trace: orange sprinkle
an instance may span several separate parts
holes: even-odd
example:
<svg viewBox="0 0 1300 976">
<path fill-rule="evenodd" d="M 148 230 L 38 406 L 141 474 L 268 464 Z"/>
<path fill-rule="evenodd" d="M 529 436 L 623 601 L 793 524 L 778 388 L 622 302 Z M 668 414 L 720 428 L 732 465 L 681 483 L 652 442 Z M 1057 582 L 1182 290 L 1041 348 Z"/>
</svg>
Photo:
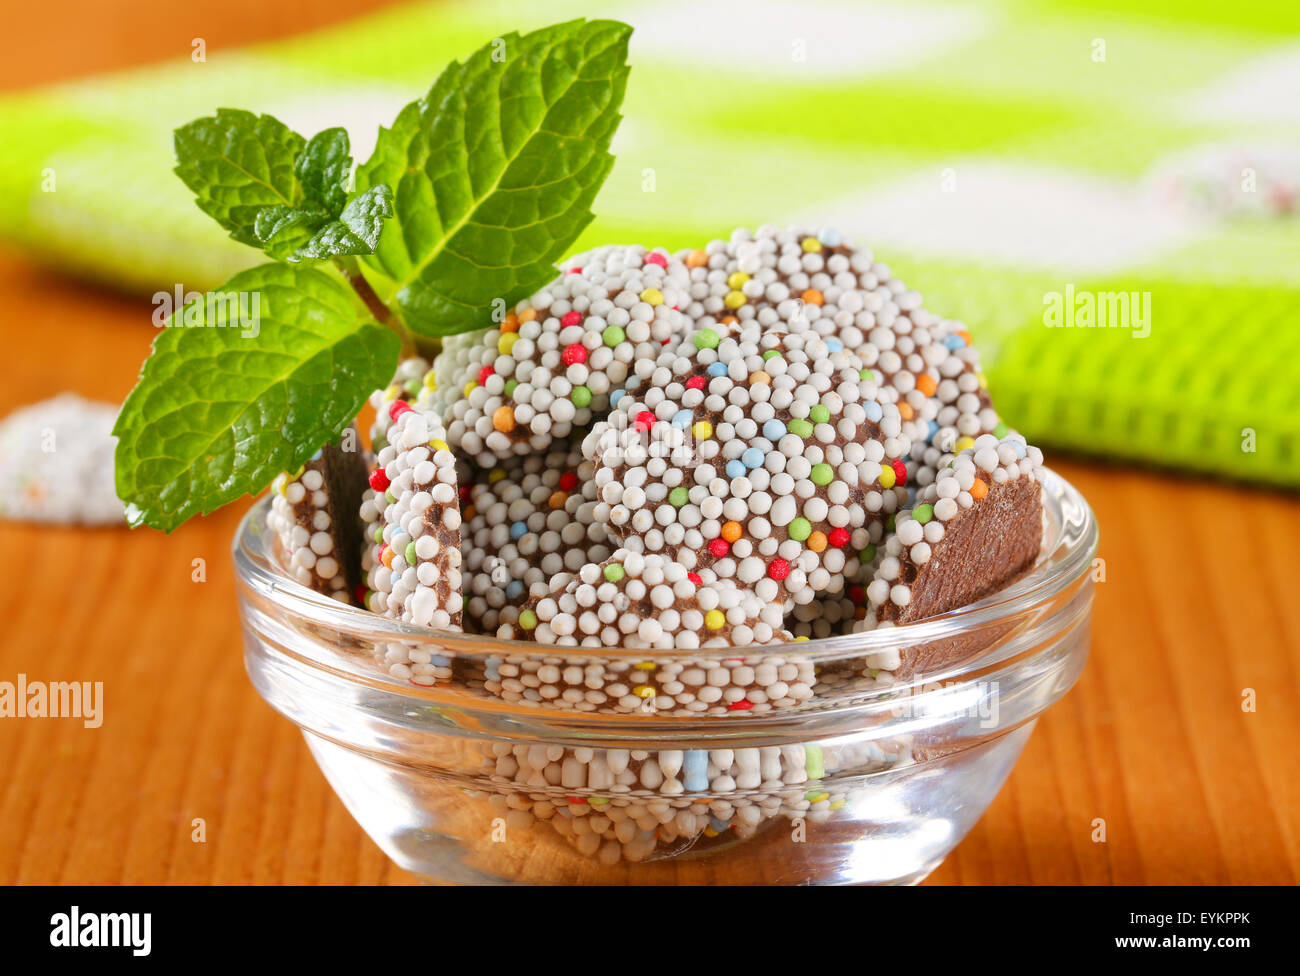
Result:
<svg viewBox="0 0 1300 976">
<path fill-rule="evenodd" d="M 828 542 L 826 535 L 819 531 L 813 531 L 806 541 L 807 547 L 814 552 L 821 553 L 826 549 Z"/>
<path fill-rule="evenodd" d="M 501 333 L 513 333 L 518 331 L 520 327 L 520 323 L 519 318 L 511 312 L 503 321 L 501 325 Z"/>
<path fill-rule="evenodd" d="M 474 505 L 468 505 L 462 512 L 462 518 L 465 522 L 473 519 L 476 511 Z"/>
<path fill-rule="evenodd" d="M 900 414 L 903 420 L 910 421 L 914 416 L 914 411 L 910 404 L 905 401 L 900 401 L 898 404 Z"/>
<path fill-rule="evenodd" d="M 381 561 L 386 568 L 391 568 L 394 557 L 394 552 L 391 546 L 386 546 L 381 557 Z"/>
<path fill-rule="evenodd" d="M 924 373 L 916 378 L 916 387 L 924 396 L 929 397 L 933 396 L 937 389 L 937 383 L 933 377 L 928 374 Z"/>
<path fill-rule="evenodd" d="M 504 433 L 508 433 L 514 430 L 516 425 L 513 408 L 509 406 L 501 406 L 494 411 L 493 418 L 493 425 L 496 430 Z"/>
<path fill-rule="evenodd" d="M 729 543 L 734 542 L 740 538 L 742 533 L 742 529 L 739 523 L 735 521 L 728 521 L 721 527 L 721 537 Z"/>
<path fill-rule="evenodd" d="M 810 288 L 802 292 L 801 298 L 805 303 L 820 306 L 824 304 L 824 299 L 823 295 L 819 290 Z"/>
<path fill-rule="evenodd" d="M 688 267 L 699 267 L 708 264 L 709 257 L 706 251 L 701 249 L 696 249 L 691 252 L 686 259 L 686 263 Z"/>
<path fill-rule="evenodd" d="M 732 325 L 737 323 L 738 319 L 732 315 L 727 315 L 720 320 L 720 324 L 725 325 Z"/>
<path fill-rule="evenodd" d="M 770 375 L 764 370 L 759 370 L 750 375 L 749 380 L 750 385 L 770 383 L 771 379 Z"/>
<path fill-rule="evenodd" d="M 957 330 L 955 334 L 959 336 L 969 346 L 973 344 L 973 339 L 971 335 L 968 331 L 963 329 L 964 330 Z"/>
<path fill-rule="evenodd" d="M 976 500 L 982 499 L 988 493 L 988 484 L 980 478 L 976 478 L 973 483 L 970 492 L 971 496 Z"/>
<path fill-rule="evenodd" d="M 559 509 L 563 508 L 568 497 L 568 493 L 563 491 L 555 491 L 549 498 L 549 506 L 553 509 Z"/>
<path fill-rule="evenodd" d="M 536 310 L 532 308 L 527 308 L 518 316 L 520 322 L 530 322 L 535 320 L 539 316 Z"/>
</svg>

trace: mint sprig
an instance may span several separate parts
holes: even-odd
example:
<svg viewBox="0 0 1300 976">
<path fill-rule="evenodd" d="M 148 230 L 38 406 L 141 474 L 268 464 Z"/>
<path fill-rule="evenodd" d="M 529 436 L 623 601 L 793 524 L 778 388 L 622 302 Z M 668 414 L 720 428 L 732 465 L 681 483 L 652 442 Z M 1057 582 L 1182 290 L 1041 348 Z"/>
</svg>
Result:
<svg viewBox="0 0 1300 976">
<path fill-rule="evenodd" d="M 617 126 L 628 73 L 626 57 L 631 27 L 614 21 L 572 21 L 524 35 L 510 34 L 445 69 L 424 98 L 405 107 L 390 129 L 381 129 L 374 155 L 357 172 L 357 187 L 393 186 L 396 213 L 367 265 L 389 279 L 381 295 L 398 309 L 405 323 L 417 333 L 438 336 L 484 327 L 494 300 L 511 304 L 538 289 L 555 274 L 554 265 L 593 218 L 590 207 L 614 160 L 607 150 Z"/>
<path fill-rule="evenodd" d="M 495 302 L 515 303 L 555 275 L 554 265 L 592 218 L 591 203 L 614 162 L 609 150 L 626 85 L 629 26 L 611 21 L 575 21 L 523 35 L 508 34 L 445 70 L 425 97 L 405 107 L 349 187 L 352 164 L 347 133 L 334 127 L 307 139 L 271 116 L 224 108 L 175 131 L 176 173 L 195 194 L 197 204 L 234 238 L 278 260 L 235 276 L 215 295 L 233 295 L 245 305 L 204 302 L 178 310 L 160 336 L 117 420 L 116 486 L 131 522 L 171 531 L 190 517 L 263 489 L 282 470 L 295 470 L 353 420 L 370 392 L 389 382 L 411 330 L 434 337 L 483 327 Z M 230 310 L 255 311 L 251 322 Z"/>
<path fill-rule="evenodd" d="M 363 315 L 354 294 L 338 277 L 313 268 L 266 264 L 235 275 L 218 293 L 244 300 L 240 307 L 201 300 L 176 313 L 171 324 L 160 332 L 138 383 L 125 402 L 114 429 L 118 442 L 115 468 L 117 493 L 127 504 L 128 522 L 172 531 L 192 515 L 209 512 L 246 494 L 260 492 L 280 471 L 297 469 L 352 421 L 369 393 L 390 381 L 399 359 L 400 338 Z"/>
</svg>

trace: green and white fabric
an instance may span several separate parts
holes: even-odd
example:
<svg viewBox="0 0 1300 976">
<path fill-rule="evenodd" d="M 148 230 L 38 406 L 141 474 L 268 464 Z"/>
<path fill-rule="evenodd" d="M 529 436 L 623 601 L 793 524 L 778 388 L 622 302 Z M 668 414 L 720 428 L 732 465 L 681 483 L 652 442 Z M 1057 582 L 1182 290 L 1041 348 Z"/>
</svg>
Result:
<svg viewBox="0 0 1300 976">
<path fill-rule="evenodd" d="M 403 104 L 424 92 L 442 67 L 497 35 L 575 16 L 607 15 L 633 23 L 632 70 L 613 172 L 596 202 L 597 219 L 577 246 L 617 241 L 684 248 L 763 222 L 833 225 L 884 260 L 940 314 L 966 321 L 984 353 L 994 400 L 1006 420 L 1043 445 L 1300 486 L 1300 202 L 1286 193 L 1300 184 L 1300 5 L 1154 1 L 1131 13 L 1120 0 L 860 3 L 831 0 L 638 0 L 602 5 L 559 0 L 546 4 L 465 1 L 402 7 L 298 39 L 157 66 L 0 99 L 6 153 L 0 159 L 0 231 L 65 267 L 147 293 L 214 286 L 260 257 L 223 236 L 171 172 L 171 129 L 224 105 L 272 113 L 303 133 L 343 123 L 361 160 Z"/>
</svg>

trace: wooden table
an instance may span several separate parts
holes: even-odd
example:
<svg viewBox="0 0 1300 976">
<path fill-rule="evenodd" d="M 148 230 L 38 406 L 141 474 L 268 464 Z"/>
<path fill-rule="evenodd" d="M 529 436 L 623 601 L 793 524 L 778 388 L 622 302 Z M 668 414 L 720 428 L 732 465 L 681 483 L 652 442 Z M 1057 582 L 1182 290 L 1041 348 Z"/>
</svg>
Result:
<svg viewBox="0 0 1300 976">
<path fill-rule="evenodd" d="M 1107 581 L 1098 588 L 1092 658 L 1076 688 L 1043 718 L 1006 787 L 972 833 L 930 878 L 933 883 L 1295 884 L 1300 878 L 1300 786 L 1294 750 L 1300 738 L 1300 619 L 1296 614 L 1296 556 L 1300 551 L 1300 502 L 1293 496 L 1053 457 L 1054 466 L 1081 489 L 1099 515 Z M 0 719 L 0 883 L 180 883 L 411 884 L 412 879 L 387 861 L 344 810 L 316 768 L 295 728 L 261 701 L 244 676 L 228 550 L 242 504 L 164 535 L 150 531 L 60 529 L 0 522 L 6 585 L 0 593 L 0 678 L 103 681 L 105 721 L 98 730 L 74 721 Z M 93 289 L 0 251 L 0 415 L 64 389 L 115 402 L 128 392 L 153 336 L 150 302 Z M 214 46 L 281 34 L 366 8 L 366 3 L 317 0 L 308 10 L 250 0 L 173 4 L 152 0 L 106 18 L 104 5 L 57 0 L 11 11 L 0 85 L 13 86 L 172 55 L 199 35 Z M 191 581 L 192 559 L 206 559 L 207 582 Z M 194 819 L 206 822 L 206 841 L 192 841 Z M 1096 818 L 1106 821 L 1106 842 L 1092 841 Z M 1246 688 L 1256 691 L 1257 711 L 1241 707 Z"/>
</svg>

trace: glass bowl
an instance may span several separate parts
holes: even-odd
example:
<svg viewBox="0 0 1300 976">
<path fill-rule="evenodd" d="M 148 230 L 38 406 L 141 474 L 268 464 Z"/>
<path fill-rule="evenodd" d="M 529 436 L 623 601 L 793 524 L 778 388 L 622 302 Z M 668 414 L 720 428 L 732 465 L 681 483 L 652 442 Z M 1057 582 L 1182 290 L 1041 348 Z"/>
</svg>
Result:
<svg viewBox="0 0 1300 976">
<path fill-rule="evenodd" d="M 915 883 L 932 871 L 970 829 L 999 791 L 1042 712 L 1071 688 L 1087 658 L 1098 531 L 1087 502 L 1063 478 L 1044 471 L 1045 549 L 1034 569 L 991 597 L 951 613 L 901 627 L 781 645 L 678 651 L 564 648 L 414 627 L 341 604 L 299 585 L 276 567 L 265 522 L 268 499 L 255 504 L 237 531 L 233 549 L 248 674 L 262 697 L 299 727 L 326 778 L 365 831 L 400 866 L 430 883 L 590 884 L 702 884 Z M 671 693 L 684 681 L 718 691 L 684 696 L 681 708 Z"/>
</svg>

